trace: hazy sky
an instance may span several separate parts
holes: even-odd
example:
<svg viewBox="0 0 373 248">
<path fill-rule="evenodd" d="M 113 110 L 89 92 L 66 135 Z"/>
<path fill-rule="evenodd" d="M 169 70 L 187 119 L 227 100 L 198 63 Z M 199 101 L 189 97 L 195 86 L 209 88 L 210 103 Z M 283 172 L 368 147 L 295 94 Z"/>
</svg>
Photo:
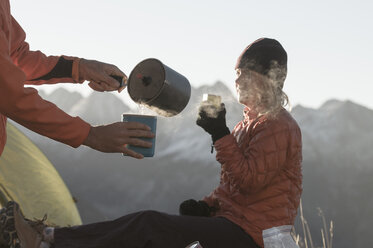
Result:
<svg viewBox="0 0 373 248">
<path fill-rule="evenodd" d="M 311 107 L 317 107 L 330 98 L 349 99 L 363 105 L 373 108 L 373 81 L 371 76 L 373 67 L 373 1 L 340 1 L 269 1 L 171 0 L 143 1 L 111 0 L 66 0 L 62 1 L 48 0 L 11 0 L 11 12 L 27 33 L 27 39 L 33 50 L 40 50 L 49 55 L 73 55 L 115 64 L 128 75 L 136 64 L 145 58 L 154 57 L 187 77 L 193 86 L 213 83 L 218 80 L 224 81 L 233 92 L 235 75 L 234 66 L 237 57 L 248 44 L 260 37 L 270 37 L 280 41 L 288 53 L 288 75 L 284 89 L 288 94 L 293 105 L 300 104 Z M 90 93 L 90 88 L 86 85 L 70 88 L 86 94 Z"/>
</svg>

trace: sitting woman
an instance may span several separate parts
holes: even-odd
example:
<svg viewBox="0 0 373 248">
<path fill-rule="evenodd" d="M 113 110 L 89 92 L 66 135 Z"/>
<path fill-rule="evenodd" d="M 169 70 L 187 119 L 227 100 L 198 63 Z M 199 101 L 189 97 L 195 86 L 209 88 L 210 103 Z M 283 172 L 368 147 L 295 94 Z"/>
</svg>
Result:
<svg viewBox="0 0 373 248">
<path fill-rule="evenodd" d="M 256 41 L 247 47 L 239 57 L 236 67 L 237 74 L 236 85 L 239 102 L 245 106 L 243 121 L 239 122 L 231 134 L 226 125 L 225 118 L 226 111 L 223 104 L 216 116 L 211 116 L 201 107 L 197 124 L 211 135 L 216 151 L 216 157 L 221 166 L 221 178 L 219 186 L 207 197 L 200 201 L 187 200 L 180 205 L 180 216 L 150 211 L 144 211 L 124 216 L 116 220 L 73 227 L 53 228 L 24 219 L 17 203 L 11 202 L 1 211 L 0 230 L 0 243 L 15 247 L 37 248 L 42 247 L 91 247 L 162 247 L 183 248 L 197 239 L 204 248 L 235 247 L 239 248 L 264 247 L 262 231 L 279 226 L 292 225 L 296 216 L 302 190 L 301 159 L 301 132 L 296 122 L 283 107 L 288 101 L 282 90 L 287 70 L 287 54 L 279 42 L 275 40 L 264 38 Z"/>
<path fill-rule="evenodd" d="M 282 91 L 287 72 L 287 54 L 279 42 L 273 39 L 257 39 L 243 51 L 236 64 L 236 88 L 239 102 L 244 105 L 244 120 L 238 123 L 230 135 L 225 123 L 225 108 L 220 112 L 216 118 L 210 118 L 205 110 L 200 113 L 201 118 L 196 122 L 207 132 L 211 134 L 216 152 L 216 157 L 221 165 L 220 185 L 207 197 L 202 201 L 196 202 L 192 200 L 184 203 L 186 212 L 197 212 L 191 205 L 200 205 L 201 210 L 206 204 L 214 210 L 210 215 L 223 217 L 238 225 L 250 235 L 259 246 L 263 247 L 263 231 L 278 226 L 282 231 L 286 230 L 290 235 L 290 230 L 296 217 L 302 191 L 302 178 L 301 169 L 302 153 L 301 132 L 297 123 L 283 107 L 288 101 L 286 94 Z"/>
</svg>

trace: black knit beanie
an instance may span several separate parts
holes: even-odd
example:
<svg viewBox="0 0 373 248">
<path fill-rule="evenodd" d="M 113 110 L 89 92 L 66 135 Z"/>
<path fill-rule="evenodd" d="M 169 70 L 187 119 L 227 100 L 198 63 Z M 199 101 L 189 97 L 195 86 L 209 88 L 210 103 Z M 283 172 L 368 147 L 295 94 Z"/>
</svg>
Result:
<svg viewBox="0 0 373 248">
<path fill-rule="evenodd" d="M 287 54 L 283 47 L 277 40 L 268 38 L 262 38 L 255 41 L 248 46 L 241 54 L 238 59 L 236 64 L 235 69 L 240 68 L 244 68 L 252 70 L 261 74 L 269 77 L 279 82 L 281 87 L 282 88 L 287 72 Z"/>
</svg>

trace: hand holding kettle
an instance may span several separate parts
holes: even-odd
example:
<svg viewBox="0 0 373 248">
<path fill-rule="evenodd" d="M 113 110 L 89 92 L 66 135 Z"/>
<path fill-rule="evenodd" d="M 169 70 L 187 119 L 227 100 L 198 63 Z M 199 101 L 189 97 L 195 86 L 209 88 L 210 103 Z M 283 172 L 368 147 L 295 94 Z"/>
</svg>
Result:
<svg viewBox="0 0 373 248">
<path fill-rule="evenodd" d="M 117 67 L 114 65 L 101 62 L 94 60 L 80 59 L 79 66 L 79 80 L 85 80 L 90 81 L 89 86 L 94 90 L 102 92 L 107 91 L 111 91 L 118 90 L 119 94 L 126 86 L 127 76 Z"/>
</svg>

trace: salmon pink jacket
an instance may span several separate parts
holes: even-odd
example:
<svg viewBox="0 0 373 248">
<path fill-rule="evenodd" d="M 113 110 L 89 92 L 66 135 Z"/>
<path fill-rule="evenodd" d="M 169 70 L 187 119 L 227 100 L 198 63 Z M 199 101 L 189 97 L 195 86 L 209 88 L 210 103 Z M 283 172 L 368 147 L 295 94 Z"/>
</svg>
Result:
<svg viewBox="0 0 373 248">
<path fill-rule="evenodd" d="M 217 209 L 215 216 L 222 216 L 242 227 L 255 241 L 259 246 L 263 247 L 262 231 L 269 228 L 285 225 L 293 225 L 299 204 L 302 190 L 302 179 L 301 168 L 302 152 L 301 131 L 296 122 L 286 110 L 282 109 L 275 119 L 269 119 L 264 116 L 256 117 L 246 108 L 244 112 L 244 120 L 237 124 L 232 133 L 223 137 L 215 142 L 216 156 L 221 165 L 220 185 L 208 196 L 204 198 L 207 203 Z"/>
<path fill-rule="evenodd" d="M 35 132 L 74 147 L 80 146 L 88 135 L 91 126 L 78 117 L 72 117 L 67 114 L 51 103 L 42 99 L 34 88 L 24 87 L 27 84 L 35 85 L 50 84 L 61 82 L 81 83 L 77 79 L 73 79 L 73 69 L 78 70 L 78 58 L 72 57 L 47 56 L 39 51 L 30 51 L 28 43 L 25 40 L 26 36 L 24 31 L 13 17 L 11 16 L 9 0 L 0 0 L 0 24 L 1 28 L 0 35 L 0 156 L 4 148 L 6 141 L 6 125 L 7 117 Z"/>
</svg>

